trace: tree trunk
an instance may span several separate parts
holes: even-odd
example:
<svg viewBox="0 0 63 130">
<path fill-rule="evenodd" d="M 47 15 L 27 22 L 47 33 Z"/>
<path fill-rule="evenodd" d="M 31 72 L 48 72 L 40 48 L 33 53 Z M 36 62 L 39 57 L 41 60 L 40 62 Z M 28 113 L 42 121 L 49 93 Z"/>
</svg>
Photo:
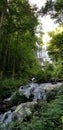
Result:
<svg viewBox="0 0 63 130">
<path fill-rule="evenodd" d="M 15 58 L 13 62 L 13 67 L 12 76 L 12 80 L 14 80 L 15 74 Z"/>
<path fill-rule="evenodd" d="M 7 9 L 8 4 L 7 0 L 5 0 L 5 2 L 3 6 L 2 11 L 0 11 L 0 41 L 1 39 L 2 31 L 2 27 L 6 17 Z"/>
<path fill-rule="evenodd" d="M 8 48 L 6 48 L 4 55 L 2 68 L 1 75 L 1 77 L 2 79 L 5 71 L 6 63 L 7 56 Z"/>
</svg>

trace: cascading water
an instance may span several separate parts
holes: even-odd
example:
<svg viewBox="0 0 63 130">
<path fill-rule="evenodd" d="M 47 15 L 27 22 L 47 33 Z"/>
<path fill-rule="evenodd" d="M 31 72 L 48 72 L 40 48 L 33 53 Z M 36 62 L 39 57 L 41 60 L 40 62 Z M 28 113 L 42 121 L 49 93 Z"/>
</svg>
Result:
<svg viewBox="0 0 63 130">
<path fill-rule="evenodd" d="M 44 66 L 44 62 L 47 61 L 50 63 L 52 63 L 51 59 L 49 58 L 47 49 L 45 45 L 41 45 L 43 46 L 38 45 L 37 55 L 37 59 L 38 58 L 40 63 L 42 67 Z"/>
<path fill-rule="evenodd" d="M 47 83 L 39 84 L 31 82 L 30 84 L 29 82 L 29 84 L 25 86 L 21 86 L 19 89 L 19 93 L 20 95 L 23 91 L 23 93 L 29 100 L 30 95 L 33 94 L 33 100 L 32 98 L 33 101 L 42 100 L 46 100 L 46 89 L 53 89 L 55 86 L 55 88 L 61 86 L 62 83 L 57 83 L 57 86 L 56 84 L 54 85 L 50 83 Z M 0 124 L 7 124 L 11 122 L 12 121 L 12 117 L 13 113 L 11 110 L 11 108 L 8 112 L 4 112 L 6 113 L 0 115 Z M 15 93 L 11 96 L 12 98 L 14 94 L 15 96 L 16 91 Z M 4 100 L 7 101 L 8 103 L 8 100 Z M 10 99 L 11 101 L 11 98 Z"/>
<path fill-rule="evenodd" d="M 12 118 L 12 113 L 10 109 L 7 113 L 6 111 L 2 116 L 1 114 L 0 122 L 6 123 L 6 124 L 10 122 L 11 122 Z"/>
<path fill-rule="evenodd" d="M 3 128 L 1 129 L 5 130 L 5 128 L 12 120 L 13 111 L 12 113 L 10 109 L 7 113 L 6 111 L 5 113 L 0 115 L 0 128 Z"/>
</svg>

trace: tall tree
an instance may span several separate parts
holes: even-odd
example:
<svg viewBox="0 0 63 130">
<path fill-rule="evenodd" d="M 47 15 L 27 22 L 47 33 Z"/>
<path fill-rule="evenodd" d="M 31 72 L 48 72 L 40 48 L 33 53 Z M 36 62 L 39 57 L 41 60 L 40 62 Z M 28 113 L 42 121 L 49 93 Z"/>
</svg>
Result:
<svg viewBox="0 0 63 130">
<path fill-rule="evenodd" d="M 54 68 L 54 70 L 53 75 L 57 78 L 62 78 L 63 80 L 63 25 L 61 25 L 55 29 L 55 31 L 49 33 L 49 34 L 51 38 L 51 39 L 48 44 L 48 47 L 47 47 L 49 55 L 51 58 L 53 62 Z"/>
<path fill-rule="evenodd" d="M 61 25 L 54 30 L 56 31 L 50 32 L 49 33 L 49 37 L 50 35 L 51 39 L 48 44 L 48 51 L 52 59 L 57 60 L 59 58 L 61 58 L 62 60 L 63 56 L 63 25 Z"/>
<path fill-rule="evenodd" d="M 8 2 L 7 0 L 1 0 L 0 3 L 0 38 L 1 40 L 2 30 L 3 24 L 5 23 L 6 19 L 7 12 Z"/>
<path fill-rule="evenodd" d="M 25 75 L 24 73 L 26 72 L 30 74 L 31 74 L 30 68 L 31 69 L 35 70 L 34 61 L 37 65 L 37 63 L 36 59 L 34 55 L 34 51 L 36 47 L 36 39 L 37 39 L 35 35 L 36 28 L 38 24 L 37 17 L 35 14 L 34 9 L 30 7 L 30 6 L 27 0 L 9 0 L 7 7 L 7 12 L 3 26 L 1 26 L 3 30 L 3 31 L 0 42 L 1 43 L 0 46 L 0 73 L 2 76 L 5 75 L 12 75 L 12 79 L 13 78 L 17 75 L 22 74 L 20 75 Z"/>
</svg>

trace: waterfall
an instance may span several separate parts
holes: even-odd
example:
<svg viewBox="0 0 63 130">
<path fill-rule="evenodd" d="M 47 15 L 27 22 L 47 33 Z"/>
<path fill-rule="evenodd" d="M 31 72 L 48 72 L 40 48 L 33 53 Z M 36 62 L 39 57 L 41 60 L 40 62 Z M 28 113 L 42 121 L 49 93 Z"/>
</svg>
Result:
<svg viewBox="0 0 63 130">
<path fill-rule="evenodd" d="M 41 45 L 43 46 L 38 46 L 37 54 L 37 58 L 38 58 L 41 65 L 42 66 L 44 66 L 44 62 L 47 61 L 50 63 L 51 63 L 51 61 L 48 55 L 48 51 L 47 50 L 46 45 Z"/>
</svg>

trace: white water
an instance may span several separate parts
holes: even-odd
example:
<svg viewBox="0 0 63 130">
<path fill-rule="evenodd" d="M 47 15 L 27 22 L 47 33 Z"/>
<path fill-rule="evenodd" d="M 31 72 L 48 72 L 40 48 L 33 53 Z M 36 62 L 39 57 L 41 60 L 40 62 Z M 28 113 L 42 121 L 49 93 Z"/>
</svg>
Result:
<svg viewBox="0 0 63 130">
<path fill-rule="evenodd" d="M 45 90 L 48 89 L 52 89 L 60 87 L 63 83 L 52 84 L 50 83 L 45 83 L 39 84 L 35 83 L 31 82 L 33 83 L 28 84 L 30 85 L 22 86 L 19 88 L 19 93 L 22 94 L 20 92 L 23 92 L 26 97 L 29 98 L 29 97 L 31 93 L 32 92 L 34 96 L 33 101 L 37 101 L 38 99 L 45 100 L 46 100 L 46 94 Z M 11 122 L 12 121 L 12 117 L 13 111 L 12 113 L 10 109 L 7 113 L 6 111 L 5 113 L 0 115 L 0 124 L 5 123 L 3 124 L 7 124 Z M 10 99 L 12 98 L 7 98 L 7 100 L 5 101 L 10 101 L 8 99 L 12 100 Z M 13 96 L 16 92 L 12 95 L 13 98 Z"/>
</svg>

